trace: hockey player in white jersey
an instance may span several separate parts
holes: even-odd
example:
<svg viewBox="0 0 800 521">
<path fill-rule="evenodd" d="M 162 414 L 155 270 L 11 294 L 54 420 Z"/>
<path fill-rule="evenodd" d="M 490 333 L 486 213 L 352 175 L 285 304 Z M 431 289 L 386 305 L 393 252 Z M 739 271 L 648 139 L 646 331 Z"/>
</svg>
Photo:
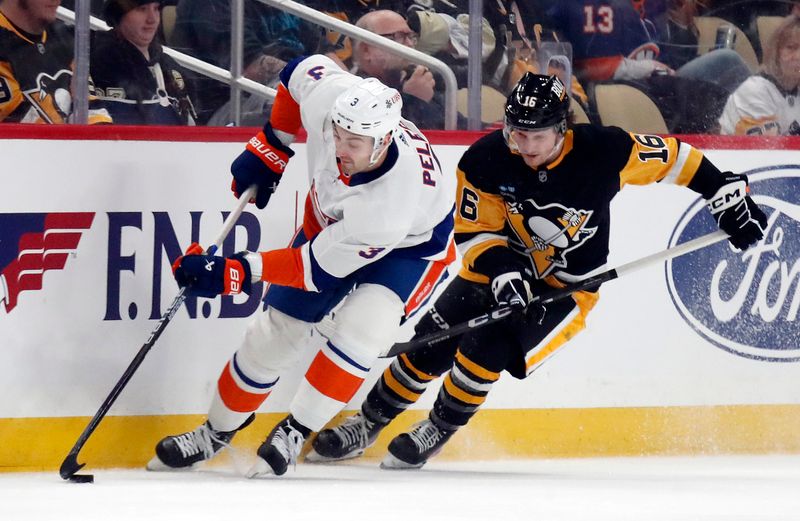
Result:
<svg viewBox="0 0 800 521">
<path fill-rule="evenodd" d="M 303 348 L 317 350 L 290 405 L 290 414 L 275 426 L 258 450 L 259 459 L 248 475 L 267 473 L 282 475 L 297 458 L 309 433 L 321 430 L 355 394 L 379 354 L 393 344 L 400 324 L 425 303 L 455 257 L 453 234 L 455 176 L 444 173 L 428 141 L 413 123 L 401 118 L 401 96 L 374 78 L 362 79 L 343 70 L 327 57 L 317 55 L 293 60 L 281 71 L 281 81 L 269 121 L 232 165 L 234 193 L 241 193 L 249 186 L 257 184 L 256 206 L 263 209 L 294 152 L 289 147 L 301 125 L 306 129 L 310 185 L 303 222 L 290 247 L 266 252 L 241 252 L 227 258 L 198 255 L 199 246 L 192 248 L 173 265 L 177 281 L 193 294 L 206 297 L 250 291 L 251 284 L 262 280 L 271 283 L 266 296 L 266 310 L 250 323 L 242 343 L 221 372 L 206 422 L 194 431 L 161 439 L 148 468 L 152 470 L 187 467 L 211 458 L 249 423 L 282 374 L 297 361 Z M 334 316 L 328 313 L 341 303 Z"/>
</svg>

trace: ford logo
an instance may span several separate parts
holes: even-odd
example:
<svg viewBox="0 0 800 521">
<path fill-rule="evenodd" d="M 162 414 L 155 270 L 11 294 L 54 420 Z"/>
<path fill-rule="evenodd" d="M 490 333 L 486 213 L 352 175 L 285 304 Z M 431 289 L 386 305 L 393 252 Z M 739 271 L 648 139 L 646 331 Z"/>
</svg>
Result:
<svg viewBox="0 0 800 521">
<path fill-rule="evenodd" d="M 728 352 L 751 359 L 774 362 L 800 362 L 800 321 L 798 317 L 800 305 L 800 165 L 783 165 L 756 169 L 748 172 L 754 201 L 763 209 L 768 219 L 764 240 L 744 252 L 737 252 L 725 241 L 668 261 L 665 268 L 668 288 L 674 304 L 682 317 L 695 331 L 712 344 Z M 698 198 L 681 217 L 670 239 L 670 247 L 715 231 L 716 224 L 706 209 L 704 199 Z"/>
</svg>

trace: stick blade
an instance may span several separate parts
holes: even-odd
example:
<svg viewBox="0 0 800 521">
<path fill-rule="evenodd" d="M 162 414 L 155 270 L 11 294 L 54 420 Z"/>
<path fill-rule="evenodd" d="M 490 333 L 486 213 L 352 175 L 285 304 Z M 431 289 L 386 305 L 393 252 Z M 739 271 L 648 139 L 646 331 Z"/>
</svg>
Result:
<svg viewBox="0 0 800 521">
<path fill-rule="evenodd" d="M 62 479 L 66 480 L 70 480 L 79 470 L 85 466 L 85 464 L 78 463 L 77 458 L 77 453 L 70 452 L 67 456 L 61 465 L 59 473 Z"/>
<path fill-rule="evenodd" d="M 382 358 L 393 358 L 408 351 L 413 349 L 417 344 L 417 342 L 412 341 L 396 343 L 387 351 L 379 356 Z"/>
</svg>

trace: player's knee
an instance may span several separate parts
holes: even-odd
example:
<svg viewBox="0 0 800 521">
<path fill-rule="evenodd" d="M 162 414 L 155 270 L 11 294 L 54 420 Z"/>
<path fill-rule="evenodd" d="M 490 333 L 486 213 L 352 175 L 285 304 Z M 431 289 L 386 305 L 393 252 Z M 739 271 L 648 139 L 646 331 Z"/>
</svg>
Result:
<svg viewBox="0 0 800 521">
<path fill-rule="evenodd" d="M 272 308 L 268 307 L 266 311 L 249 324 L 242 347 L 238 350 L 238 356 L 245 364 L 268 371 L 276 372 L 290 367 L 299 357 L 300 351 L 311 331 L 310 325 Z"/>
<path fill-rule="evenodd" d="M 346 299 L 330 320 L 325 320 L 319 327 L 320 332 L 337 347 L 345 349 L 354 356 L 361 358 L 361 362 L 370 366 L 378 354 L 393 344 L 404 313 L 404 305 L 397 294 L 383 286 L 374 284 L 364 284 L 357 287 Z"/>
</svg>

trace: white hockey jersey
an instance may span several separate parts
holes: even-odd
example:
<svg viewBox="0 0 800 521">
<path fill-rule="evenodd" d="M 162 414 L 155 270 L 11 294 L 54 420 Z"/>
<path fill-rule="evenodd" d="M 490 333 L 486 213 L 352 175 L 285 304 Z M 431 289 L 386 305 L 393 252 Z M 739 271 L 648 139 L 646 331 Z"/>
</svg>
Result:
<svg viewBox="0 0 800 521">
<path fill-rule="evenodd" d="M 727 100 L 723 113 L 719 120 L 722 135 L 800 135 L 800 98 L 796 89 L 792 92 L 786 92 L 774 83 L 771 78 L 759 74 L 746 79 Z"/>
<path fill-rule="evenodd" d="M 454 258 L 453 223 L 456 183 L 454 172 L 444 172 L 429 142 L 413 123 L 403 119 L 382 165 L 373 171 L 358 173 L 348 177 L 340 171 L 336 160 L 330 111 L 337 96 L 362 79 L 343 70 L 326 56 L 316 55 L 289 64 L 281 76 L 285 87 L 299 106 L 302 123 L 307 132 L 307 150 L 310 190 L 306 200 L 303 230 L 309 241 L 299 248 L 291 248 L 292 262 L 287 262 L 287 252 L 263 252 L 263 279 L 284 284 L 315 291 L 336 285 L 338 281 L 359 269 L 390 254 L 436 261 L 451 262 Z M 293 269 L 295 273 L 274 273 Z"/>
</svg>

